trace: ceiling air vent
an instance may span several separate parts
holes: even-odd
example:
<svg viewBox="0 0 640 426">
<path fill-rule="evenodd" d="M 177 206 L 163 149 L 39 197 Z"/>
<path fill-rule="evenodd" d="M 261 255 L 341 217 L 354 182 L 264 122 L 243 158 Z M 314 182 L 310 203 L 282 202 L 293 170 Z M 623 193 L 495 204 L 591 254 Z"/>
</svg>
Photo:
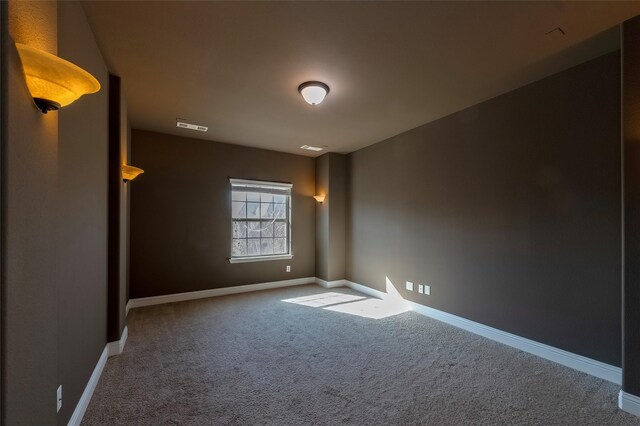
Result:
<svg viewBox="0 0 640 426">
<path fill-rule="evenodd" d="M 181 128 L 198 131 L 205 132 L 208 130 L 208 127 L 188 123 L 180 121 L 177 121 L 176 124 L 178 128 Z"/>
<path fill-rule="evenodd" d="M 324 149 L 320 147 L 319 147 L 304 145 L 299 148 L 312 151 L 320 151 Z"/>
</svg>

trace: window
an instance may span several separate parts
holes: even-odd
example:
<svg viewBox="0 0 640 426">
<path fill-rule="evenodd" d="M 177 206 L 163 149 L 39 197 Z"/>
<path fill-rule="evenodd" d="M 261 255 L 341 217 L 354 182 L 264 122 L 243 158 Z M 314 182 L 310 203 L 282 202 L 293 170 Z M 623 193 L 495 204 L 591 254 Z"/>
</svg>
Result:
<svg viewBox="0 0 640 426">
<path fill-rule="evenodd" d="M 231 189 L 231 214 L 232 220 L 231 263 L 291 258 L 291 233 L 290 229 L 291 203 L 291 192 L 292 184 L 234 179 L 230 179 Z"/>
</svg>

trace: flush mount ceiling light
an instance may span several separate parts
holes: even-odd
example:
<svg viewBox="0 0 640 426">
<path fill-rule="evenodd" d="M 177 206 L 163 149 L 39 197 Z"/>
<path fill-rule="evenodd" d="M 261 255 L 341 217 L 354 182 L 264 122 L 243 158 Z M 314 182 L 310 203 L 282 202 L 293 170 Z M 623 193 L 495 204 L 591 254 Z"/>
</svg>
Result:
<svg viewBox="0 0 640 426">
<path fill-rule="evenodd" d="M 329 92 L 330 91 L 329 86 L 324 83 L 317 81 L 309 81 L 301 84 L 298 88 L 298 90 L 306 102 L 312 105 L 317 105 L 321 103 Z"/>
<path fill-rule="evenodd" d="M 30 93 L 37 107 L 45 114 L 49 111 L 57 110 L 72 103 L 83 95 L 95 93 L 100 90 L 100 84 L 90 73 L 70 62 L 51 54 L 20 43 L 15 43 L 23 66 L 26 79 L 26 83 Z"/>
<path fill-rule="evenodd" d="M 122 176 L 122 178 L 125 183 L 134 179 L 139 175 L 145 172 L 141 169 L 133 166 L 130 166 L 125 164 L 121 166 Z"/>
<path fill-rule="evenodd" d="M 199 131 L 204 132 L 208 131 L 208 127 L 187 123 L 186 122 L 177 120 L 176 123 L 177 127 L 186 129 Z"/>
<path fill-rule="evenodd" d="M 319 147 L 304 145 L 299 148 L 312 151 L 321 151 L 324 149 L 320 147 Z"/>
</svg>

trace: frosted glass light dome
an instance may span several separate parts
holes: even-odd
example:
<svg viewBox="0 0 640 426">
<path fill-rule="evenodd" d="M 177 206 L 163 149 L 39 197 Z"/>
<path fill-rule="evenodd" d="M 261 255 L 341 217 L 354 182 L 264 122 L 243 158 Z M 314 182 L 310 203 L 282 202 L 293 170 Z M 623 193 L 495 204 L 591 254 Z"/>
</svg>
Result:
<svg viewBox="0 0 640 426">
<path fill-rule="evenodd" d="M 309 81 L 301 84 L 298 89 L 305 101 L 311 105 L 317 105 L 321 103 L 329 92 L 329 87 L 324 83 L 316 81 Z"/>
</svg>

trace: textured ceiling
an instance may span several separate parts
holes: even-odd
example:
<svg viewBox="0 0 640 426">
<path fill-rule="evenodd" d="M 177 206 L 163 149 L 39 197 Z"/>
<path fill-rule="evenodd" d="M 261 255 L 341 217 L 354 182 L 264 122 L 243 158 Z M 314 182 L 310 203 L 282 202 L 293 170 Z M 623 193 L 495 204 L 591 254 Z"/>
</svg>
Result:
<svg viewBox="0 0 640 426">
<path fill-rule="evenodd" d="M 617 31 L 605 31 L 640 12 L 640 2 L 189 2 L 90 2 L 83 5 L 110 69 L 123 78 L 132 127 L 142 129 L 314 156 L 319 154 L 298 149 L 303 144 L 329 147 L 324 151 L 350 152 L 462 109 L 618 48 Z M 323 104 L 315 107 L 306 104 L 296 90 L 299 84 L 307 80 L 321 80 L 332 88 Z M 210 127 L 207 134 L 175 128 L 175 118 Z M 567 35 L 555 40 L 548 39 L 545 33 L 560 26 Z"/>
</svg>

